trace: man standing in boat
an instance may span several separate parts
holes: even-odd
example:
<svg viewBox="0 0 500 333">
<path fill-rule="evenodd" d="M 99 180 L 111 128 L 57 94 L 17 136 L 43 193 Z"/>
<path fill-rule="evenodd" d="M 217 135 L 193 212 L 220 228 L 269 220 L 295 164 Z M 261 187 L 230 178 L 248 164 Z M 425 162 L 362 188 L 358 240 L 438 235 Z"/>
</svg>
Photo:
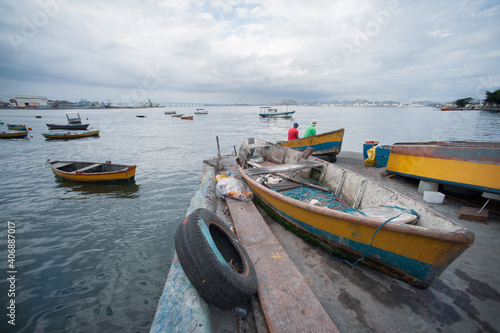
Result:
<svg viewBox="0 0 500 333">
<path fill-rule="evenodd" d="M 308 137 L 311 136 L 316 135 L 316 130 L 315 125 L 316 127 L 317 120 L 313 119 L 311 123 L 312 124 L 308 126 L 304 135 L 304 137 Z"/>
<path fill-rule="evenodd" d="M 288 141 L 297 139 L 299 138 L 299 134 L 298 129 L 297 129 L 299 125 L 298 123 L 294 123 L 293 127 L 288 130 Z"/>
</svg>

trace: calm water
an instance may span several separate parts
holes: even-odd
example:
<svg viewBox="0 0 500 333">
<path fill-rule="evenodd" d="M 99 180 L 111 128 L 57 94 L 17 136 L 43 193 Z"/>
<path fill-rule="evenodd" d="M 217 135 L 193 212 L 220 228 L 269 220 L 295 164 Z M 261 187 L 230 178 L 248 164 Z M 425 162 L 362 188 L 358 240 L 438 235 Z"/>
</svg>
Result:
<svg viewBox="0 0 500 333">
<path fill-rule="evenodd" d="M 68 141 L 46 141 L 41 134 L 47 130 L 45 122 L 65 122 L 65 111 L 20 111 L 0 110 L 0 121 L 7 123 L 22 123 L 32 128 L 29 139 L 1 140 L 0 195 L 0 293 L 1 307 L 0 332 L 64 331 L 105 332 L 149 332 L 174 252 L 173 235 L 177 225 L 183 218 L 198 185 L 202 170 L 202 160 L 217 155 L 216 135 L 219 139 L 222 154 L 230 154 L 245 137 L 259 137 L 271 141 L 286 140 L 288 128 L 297 121 L 301 137 L 312 119 L 318 119 L 317 132 L 321 133 L 342 127 L 346 130 L 342 150 L 361 152 L 364 140 L 375 139 L 384 144 L 406 141 L 454 140 L 500 141 L 500 114 L 481 111 L 467 112 L 443 112 L 428 108 L 351 108 L 297 107 L 294 119 L 259 119 L 257 107 L 206 107 L 209 115 L 196 115 L 193 122 L 163 115 L 164 110 L 173 110 L 192 115 L 195 107 L 159 109 L 78 110 L 83 119 L 88 118 L 92 128 L 101 130 L 101 137 Z M 86 185 L 58 180 L 46 165 L 47 158 L 104 162 L 108 160 L 117 163 L 138 165 L 135 183 L 116 185 Z M 16 249 L 15 268 L 15 297 L 9 297 L 7 238 L 9 221 L 15 224 Z M 15 299 L 15 330 L 7 323 L 8 301 Z M 36 114 L 42 115 L 43 119 L 34 119 Z M 138 113 L 147 118 L 137 118 Z"/>
</svg>

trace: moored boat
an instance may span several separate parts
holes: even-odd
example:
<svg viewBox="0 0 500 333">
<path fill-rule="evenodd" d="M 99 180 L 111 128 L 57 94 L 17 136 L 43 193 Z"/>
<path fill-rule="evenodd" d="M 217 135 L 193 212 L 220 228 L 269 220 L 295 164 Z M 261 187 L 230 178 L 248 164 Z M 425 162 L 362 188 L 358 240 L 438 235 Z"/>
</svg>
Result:
<svg viewBox="0 0 500 333">
<path fill-rule="evenodd" d="M 6 139 L 7 138 L 23 138 L 27 137 L 28 133 L 27 131 L 13 130 L 9 130 L 11 131 L 1 131 L 0 134 L 0 138 Z"/>
<path fill-rule="evenodd" d="M 278 143 L 286 147 L 291 148 L 299 151 L 303 151 L 309 147 L 313 148 L 312 154 L 315 156 L 321 155 L 325 155 L 328 157 L 333 157 L 340 153 L 343 140 L 344 132 L 344 128 L 332 131 L 323 133 L 308 137 L 296 139 L 296 140 L 285 141 Z"/>
<path fill-rule="evenodd" d="M 183 114 L 173 114 L 170 116 L 175 117 L 181 117 L 185 115 Z"/>
<path fill-rule="evenodd" d="M 67 180 L 82 182 L 107 182 L 130 181 L 134 179 L 137 165 L 131 165 L 113 164 L 109 161 L 102 163 L 89 162 L 69 161 L 58 161 L 48 160 L 47 163 L 56 175 Z"/>
<path fill-rule="evenodd" d="M 257 196 L 276 213 L 295 226 L 353 259 L 351 265 L 361 262 L 418 288 L 426 288 L 462 253 L 473 244 L 474 234 L 453 221 L 425 206 L 397 192 L 353 172 L 312 156 L 304 158 L 301 152 L 261 140 L 251 138 L 243 141 L 238 150 L 239 169 L 246 182 Z M 264 162 L 256 163 L 251 158 L 257 154 L 264 158 Z"/>
<path fill-rule="evenodd" d="M 99 130 L 91 130 L 89 131 L 73 131 L 42 133 L 43 136 L 47 139 L 65 139 L 63 140 L 82 138 L 86 137 L 99 136 Z"/>
<path fill-rule="evenodd" d="M 164 112 L 164 115 L 171 115 L 176 114 L 176 111 L 168 111 Z"/>
<path fill-rule="evenodd" d="M 186 120 L 193 120 L 193 116 L 182 116 L 179 118 Z"/>
<path fill-rule="evenodd" d="M 26 125 L 22 124 L 7 124 L 8 129 L 11 130 L 23 131 L 27 131 L 27 129 Z"/>
<path fill-rule="evenodd" d="M 388 173 L 449 185 L 457 186 L 469 189 L 500 194 L 500 142 L 481 142 L 459 141 L 438 142 L 431 142 L 393 143 L 386 168 Z"/>
<path fill-rule="evenodd" d="M 292 111 L 278 112 L 277 108 L 272 108 L 268 106 L 263 106 L 265 107 L 260 107 L 260 109 L 259 116 L 263 118 L 291 118 L 295 112 L 296 111 Z"/>
<path fill-rule="evenodd" d="M 193 113 L 198 114 L 208 114 L 208 111 L 203 109 L 195 109 L 197 110 Z"/>
<path fill-rule="evenodd" d="M 63 124 L 49 123 L 46 124 L 48 128 L 52 130 L 53 129 L 74 130 L 86 130 L 89 125 L 88 123 L 86 124 L 82 123 L 79 113 L 68 113 L 66 114 L 67 120 L 67 124 Z"/>
</svg>

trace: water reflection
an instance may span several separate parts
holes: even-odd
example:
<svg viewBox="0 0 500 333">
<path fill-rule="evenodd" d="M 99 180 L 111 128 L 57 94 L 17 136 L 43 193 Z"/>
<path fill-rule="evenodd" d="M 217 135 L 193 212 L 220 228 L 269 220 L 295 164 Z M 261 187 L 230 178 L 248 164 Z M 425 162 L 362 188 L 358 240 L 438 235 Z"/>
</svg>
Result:
<svg viewBox="0 0 500 333">
<path fill-rule="evenodd" d="M 80 183 L 66 180 L 56 177 L 56 182 L 58 183 L 57 188 L 64 189 L 66 194 L 73 193 L 84 195 L 105 195 L 110 198 L 130 198 L 128 199 L 138 198 L 140 194 L 139 190 L 140 186 L 135 183 L 135 180 L 129 182 L 113 183 Z"/>
</svg>

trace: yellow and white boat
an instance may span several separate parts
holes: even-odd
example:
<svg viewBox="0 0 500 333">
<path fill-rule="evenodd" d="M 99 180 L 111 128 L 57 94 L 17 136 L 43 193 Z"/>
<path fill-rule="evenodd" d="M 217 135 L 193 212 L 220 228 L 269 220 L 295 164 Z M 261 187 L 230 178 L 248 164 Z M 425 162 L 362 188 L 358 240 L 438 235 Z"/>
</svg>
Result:
<svg viewBox="0 0 500 333">
<path fill-rule="evenodd" d="M 252 138 L 243 141 L 238 150 L 239 171 L 253 192 L 258 197 L 277 214 L 298 228 L 341 252 L 351 259 L 345 260 L 352 265 L 361 262 L 418 288 L 426 288 L 458 257 L 473 244 L 474 234 L 455 222 L 408 197 L 351 171 L 312 156 L 305 158 L 303 153 L 261 140 Z"/>
</svg>

